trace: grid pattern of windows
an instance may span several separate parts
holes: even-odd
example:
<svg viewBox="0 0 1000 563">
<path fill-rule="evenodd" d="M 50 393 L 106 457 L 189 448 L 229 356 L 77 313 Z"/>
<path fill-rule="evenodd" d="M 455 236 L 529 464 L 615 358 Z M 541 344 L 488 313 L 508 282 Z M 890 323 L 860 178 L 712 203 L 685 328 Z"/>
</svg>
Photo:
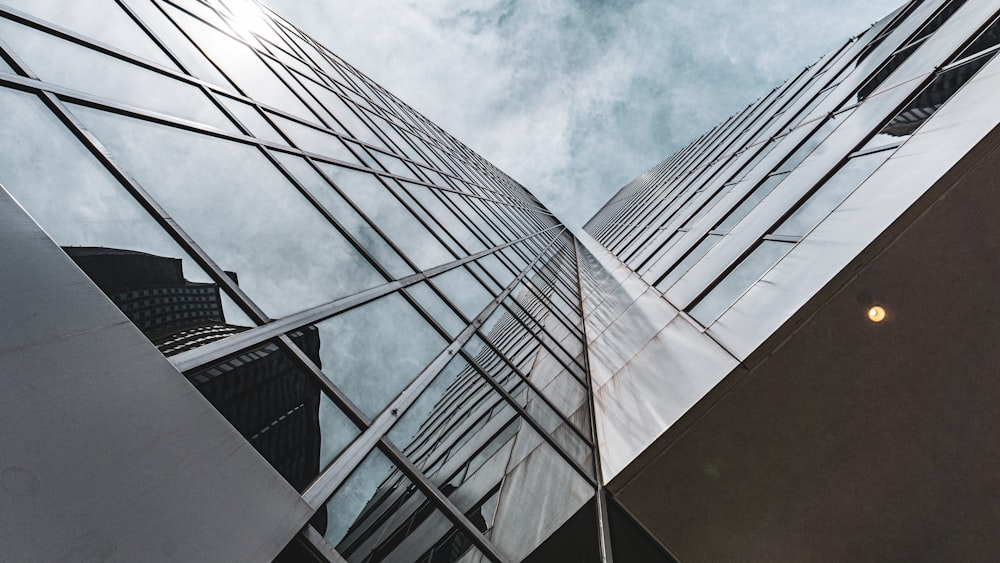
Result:
<svg viewBox="0 0 1000 563">
<path fill-rule="evenodd" d="M 678 372 L 726 369 L 747 357 L 704 335 L 763 279 L 806 242 L 889 162 L 1000 51 L 1000 18 L 995 6 L 958 0 L 913 0 L 623 187 L 587 225 L 586 230 L 614 256 L 576 238 L 525 188 L 353 67 L 254 0 L 0 0 L 0 192 L 13 198 L 166 359 L 287 482 L 290 498 L 309 507 L 308 521 L 278 559 L 295 562 L 306 551 L 318 560 L 451 562 L 518 561 L 565 548 L 571 536 L 592 540 L 602 552 L 635 546 L 612 546 L 607 483 L 671 424 L 656 408 L 689 409 L 706 383 Z M 672 380 L 649 393 L 641 378 L 659 370 Z"/>
<path fill-rule="evenodd" d="M 928 46 L 954 15 L 963 13 L 966 1 L 913 2 L 824 57 L 798 75 L 621 189 L 584 228 L 674 305 L 707 328 L 846 199 L 992 58 L 998 48 L 998 24 L 995 19 L 974 30 L 956 49 Z"/>
<path fill-rule="evenodd" d="M 77 3 L 7 0 L 0 7 L 0 183 L 193 384 L 316 510 L 300 539 L 319 553 L 335 551 L 348 560 L 501 561 L 521 559 L 594 497 L 598 486 L 574 237 L 523 187 L 350 65 L 253 0 L 106 0 Z"/>
</svg>

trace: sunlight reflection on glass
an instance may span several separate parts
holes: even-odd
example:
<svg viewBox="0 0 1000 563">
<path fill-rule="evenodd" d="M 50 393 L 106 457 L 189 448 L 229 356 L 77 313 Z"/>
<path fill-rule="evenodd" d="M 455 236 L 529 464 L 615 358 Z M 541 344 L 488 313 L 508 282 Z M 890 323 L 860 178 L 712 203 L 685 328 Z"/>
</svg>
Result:
<svg viewBox="0 0 1000 563">
<path fill-rule="evenodd" d="M 246 41 L 256 46 L 261 44 L 254 34 L 265 35 L 270 29 L 261 8 L 252 1 L 244 0 L 230 0 L 227 5 L 233 17 L 229 22 L 235 32 Z"/>
</svg>

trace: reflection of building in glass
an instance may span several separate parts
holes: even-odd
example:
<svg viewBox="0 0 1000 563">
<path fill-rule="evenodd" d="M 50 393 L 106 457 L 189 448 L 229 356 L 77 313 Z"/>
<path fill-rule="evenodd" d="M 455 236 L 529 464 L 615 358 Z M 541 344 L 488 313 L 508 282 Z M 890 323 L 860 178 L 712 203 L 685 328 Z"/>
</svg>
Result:
<svg viewBox="0 0 1000 563">
<path fill-rule="evenodd" d="M 189 380 L 297 490 L 304 488 L 319 470 L 320 435 L 319 430 L 319 388 L 311 382 L 310 376 L 274 344 L 266 344 L 237 355 L 189 376 Z M 64 247 L 65 251 L 94 282 L 165 355 L 174 355 L 248 329 L 226 324 L 218 286 L 213 283 L 195 283 L 184 279 L 182 260 L 121 249 L 86 247 Z M 291 334 L 290 338 L 318 365 L 320 342 L 317 328 L 308 326 Z"/>
<path fill-rule="evenodd" d="M 166 355 L 170 356 L 246 329 L 226 324 L 218 285 L 213 283 L 194 283 L 183 278 L 182 259 L 164 257 L 122 249 L 86 247 L 64 247 L 67 253 L 149 339 Z"/>
<path fill-rule="evenodd" d="M 334 54 L 253 0 L 115 0 L 96 12 L 89 2 L 6 0 L 0 7 L 0 248 L 0 354 L 2 358 L 0 500 L 1 560 L 364 561 L 479 562 L 483 561 L 976 560 L 1000 551 L 994 502 L 1000 448 L 989 437 L 997 424 L 997 255 L 998 104 L 1000 4 L 949 0 L 911 1 L 621 189 L 576 237 L 519 184 Z"/>
</svg>

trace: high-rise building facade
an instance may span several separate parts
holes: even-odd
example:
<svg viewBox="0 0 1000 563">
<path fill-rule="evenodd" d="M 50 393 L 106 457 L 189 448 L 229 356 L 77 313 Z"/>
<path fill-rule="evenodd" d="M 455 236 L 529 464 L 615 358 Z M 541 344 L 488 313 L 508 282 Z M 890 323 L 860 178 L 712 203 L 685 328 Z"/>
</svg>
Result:
<svg viewBox="0 0 1000 563">
<path fill-rule="evenodd" d="M 912 1 L 626 186 L 575 236 L 522 186 L 321 45 L 253 0 L 4 0 L 0 7 L 0 356 L 3 360 L 0 560 L 330 561 L 632 561 L 960 557 L 995 548 L 992 422 L 1000 311 L 990 289 L 998 271 L 995 174 L 1000 106 L 989 101 L 999 85 L 1000 2 Z"/>
<path fill-rule="evenodd" d="M 603 471 L 610 494 L 682 561 L 986 560 L 997 550 L 996 482 L 992 468 L 1000 452 L 990 435 L 997 418 L 1000 325 L 994 288 L 1000 273 L 1000 236 L 996 227 L 999 107 L 993 94 L 1000 85 L 1000 2 L 911 1 L 621 189 L 584 228 L 599 242 L 582 255 L 585 311 Z"/>
</svg>

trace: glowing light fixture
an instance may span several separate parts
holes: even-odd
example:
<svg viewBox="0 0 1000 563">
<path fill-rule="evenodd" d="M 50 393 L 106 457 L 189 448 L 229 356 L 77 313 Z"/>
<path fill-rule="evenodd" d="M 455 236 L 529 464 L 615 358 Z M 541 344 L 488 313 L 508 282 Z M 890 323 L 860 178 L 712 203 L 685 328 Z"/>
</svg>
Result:
<svg viewBox="0 0 1000 563">
<path fill-rule="evenodd" d="M 885 309 L 880 306 L 873 306 L 868 310 L 867 315 L 869 320 L 875 323 L 879 323 L 885 320 L 887 314 Z"/>
</svg>

